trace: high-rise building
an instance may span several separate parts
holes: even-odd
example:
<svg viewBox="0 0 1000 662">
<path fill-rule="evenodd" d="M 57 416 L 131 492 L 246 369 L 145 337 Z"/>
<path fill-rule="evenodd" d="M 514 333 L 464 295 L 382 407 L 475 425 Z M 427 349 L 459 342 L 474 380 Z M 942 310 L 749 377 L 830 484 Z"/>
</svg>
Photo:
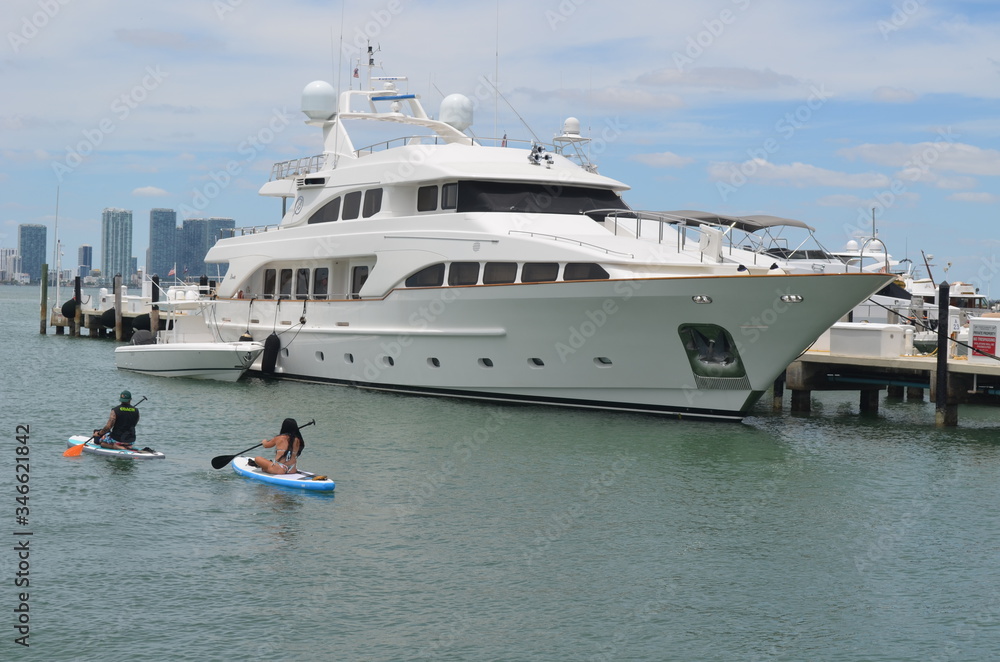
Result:
<svg viewBox="0 0 1000 662">
<path fill-rule="evenodd" d="M 149 250 L 146 265 L 146 273 L 151 276 L 156 275 L 165 278 L 178 260 L 176 251 L 178 234 L 176 229 L 177 225 L 176 212 L 171 209 L 158 208 L 150 210 L 149 241 Z"/>
<path fill-rule="evenodd" d="M 211 279 L 218 279 L 225 275 L 228 265 L 205 265 L 204 258 L 208 251 L 218 240 L 224 229 L 235 229 L 235 219 L 223 218 L 204 218 L 202 219 L 186 219 L 183 223 L 182 240 L 178 250 L 178 269 L 182 263 L 184 272 L 188 277 L 194 277 L 206 275 Z"/>
<path fill-rule="evenodd" d="M 93 266 L 93 246 L 86 244 L 79 246 L 78 253 L 78 269 L 77 274 L 81 277 L 88 277 Z"/>
<path fill-rule="evenodd" d="M 5 282 L 13 280 L 15 274 L 20 272 L 20 263 L 17 249 L 11 248 L 0 248 L 0 282 Z"/>
<path fill-rule="evenodd" d="M 45 258 L 47 238 L 47 226 L 39 224 L 20 224 L 18 228 L 18 249 L 21 260 L 20 271 L 29 275 L 30 282 L 38 282 L 41 278 L 42 266 L 45 262 Z"/>
<path fill-rule="evenodd" d="M 105 208 L 102 213 L 102 268 L 101 275 L 105 283 L 111 283 L 115 275 L 121 274 L 123 283 L 129 283 L 132 272 L 131 266 L 132 238 L 132 210 Z"/>
</svg>

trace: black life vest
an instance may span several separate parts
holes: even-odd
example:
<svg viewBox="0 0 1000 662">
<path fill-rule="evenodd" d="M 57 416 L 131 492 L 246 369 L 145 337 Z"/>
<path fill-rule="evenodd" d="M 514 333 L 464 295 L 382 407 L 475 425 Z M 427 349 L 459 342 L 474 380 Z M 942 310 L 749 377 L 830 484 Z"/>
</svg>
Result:
<svg viewBox="0 0 1000 662">
<path fill-rule="evenodd" d="M 132 445 L 136 438 L 135 429 L 140 417 L 137 408 L 130 404 L 123 404 L 114 408 L 115 416 L 115 422 L 110 432 L 111 438 L 120 443 Z"/>
</svg>

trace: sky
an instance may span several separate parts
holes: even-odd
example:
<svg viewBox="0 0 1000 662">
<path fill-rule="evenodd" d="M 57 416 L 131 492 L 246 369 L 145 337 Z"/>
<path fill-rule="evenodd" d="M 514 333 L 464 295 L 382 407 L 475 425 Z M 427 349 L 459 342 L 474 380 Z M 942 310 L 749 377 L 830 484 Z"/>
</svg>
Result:
<svg viewBox="0 0 1000 662">
<path fill-rule="evenodd" d="M 229 217 L 239 226 L 275 224 L 280 220 L 280 200 L 258 196 L 273 163 L 322 152 L 321 135 L 298 110 L 303 87 L 323 79 L 340 88 L 359 83 L 348 74 L 370 41 L 385 75 L 408 75 L 405 91 L 419 94 L 433 116 L 444 96 L 458 91 L 472 99 L 476 107 L 475 136 L 549 139 L 560 131 L 565 117 L 578 117 L 600 172 L 631 186 L 624 199 L 636 210 L 705 210 L 733 215 L 768 214 L 803 220 L 815 228 L 822 244 L 833 251 L 875 227 L 894 257 L 928 262 L 935 279 L 971 282 L 987 293 L 1000 265 L 1000 4 L 992 0 L 842 0 L 836 3 L 793 0 L 510 0 L 474 3 L 449 0 L 327 1 L 191 0 L 157 3 L 111 0 L 4 0 L 0 65 L 0 248 L 16 248 L 19 223 L 46 223 L 51 256 L 56 224 L 63 249 L 62 268 L 75 268 L 79 244 L 92 244 L 99 265 L 103 208 L 131 209 L 134 217 L 133 255 L 144 265 L 151 208 L 175 208 L 179 217 Z"/>
</svg>

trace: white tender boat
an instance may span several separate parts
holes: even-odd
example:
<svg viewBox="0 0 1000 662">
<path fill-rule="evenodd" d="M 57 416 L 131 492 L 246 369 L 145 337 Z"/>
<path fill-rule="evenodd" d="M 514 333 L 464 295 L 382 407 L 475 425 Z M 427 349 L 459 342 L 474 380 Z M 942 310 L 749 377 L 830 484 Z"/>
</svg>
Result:
<svg viewBox="0 0 1000 662">
<path fill-rule="evenodd" d="M 472 103 L 460 94 L 444 98 L 437 120 L 427 114 L 417 96 L 399 88 L 406 78 L 373 75 L 369 60 L 367 89 L 336 93 L 327 82 L 310 82 L 303 94 L 303 111 L 324 136 L 323 154 L 277 164 L 260 194 L 283 200 L 283 218 L 277 227 L 242 228 L 210 249 L 206 262 L 229 263 L 209 323 L 222 338 L 248 332 L 266 343 L 259 369 L 275 377 L 408 393 L 641 412 L 710 419 L 740 419 L 793 359 L 843 315 L 892 277 L 869 273 L 792 273 L 748 250 L 723 250 L 724 228 L 683 222 L 674 215 L 632 211 L 621 197 L 629 186 L 598 173 L 583 156 L 586 141 L 572 117 L 550 146 L 473 138 L 468 132 Z M 396 128 L 403 134 L 367 147 L 355 148 L 347 123 Z"/>
<path fill-rule="evenodd" d="M 130 344 L 115 348 L 116 368 L 157 376 L 236 381 L 245 373 L 264 350 L 264 343 L 248 340 L 224 341 L 212 335 L 205 316 L 211 315 L 213 302 L 197 298 L 172 300 L 156 304 L 166 318 L 168 329 L 154 335 L 146 333 L 147 343 L 141 340 L 138 332 Z"/>
</svg>

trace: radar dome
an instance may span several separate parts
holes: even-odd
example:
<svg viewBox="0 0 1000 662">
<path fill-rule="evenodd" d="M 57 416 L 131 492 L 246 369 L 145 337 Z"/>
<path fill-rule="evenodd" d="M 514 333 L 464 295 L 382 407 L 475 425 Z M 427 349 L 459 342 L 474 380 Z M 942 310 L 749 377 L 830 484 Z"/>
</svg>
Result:
<svg viewBox="0 0 1000 662">
<path fill-rule="evenodd" d="M 440 108 L 440 121 L 450 125 L 459 131 L 463 131 L 473 124 L 473 105 L 470 99 L 461 94 L 451 94 L 442 100 Z"/>
<path fill-rule="evenodd" d="M 315 81 L 308 84 L 304 89 L 302 94 L 301 111 L 313 120 L 330 120 L 336 114 L 337 104 L 337 96 L 333 87 L 325 81 Z"/>
<path fill-rule="evenodd" d="M 848 241 L 845 247 L 845 250 L 850 251 L 857 251 L 859 246 L 857 241 L 852 239 Z"/>
<path fill-rule="evenodd" d="M 563 130 L 563 134 L 568 135 L 579 135 L 581 126 L 579 120 L 574 117 L 569 117 L 564 121 Z"/>
</svg>

